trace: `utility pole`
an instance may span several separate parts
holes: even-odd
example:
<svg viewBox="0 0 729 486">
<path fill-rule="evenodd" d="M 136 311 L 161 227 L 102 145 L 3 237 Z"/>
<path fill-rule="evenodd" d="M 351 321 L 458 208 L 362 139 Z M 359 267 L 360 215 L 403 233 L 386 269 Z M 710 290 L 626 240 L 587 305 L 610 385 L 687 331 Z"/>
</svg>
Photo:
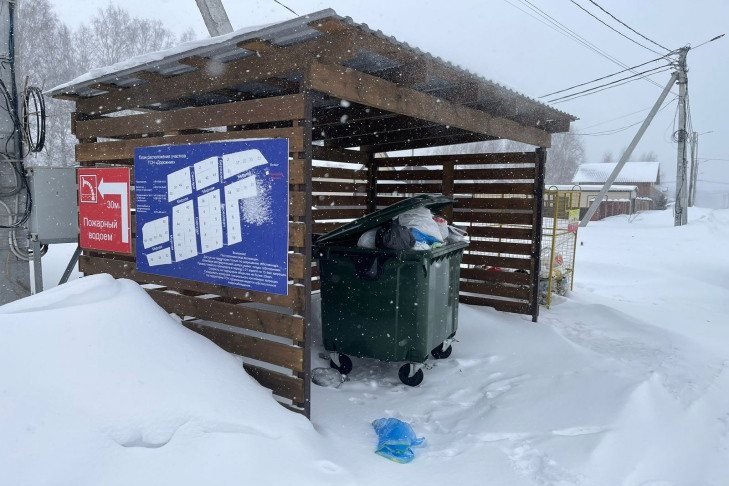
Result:
<svg viewBox="0 0 729 486">
<path fill-rule="evenodd" d="M 15 0 L 0 0 L 0 99 L 4 98 L 4 102 L 0 102 L 0 305 L 5 304 L 30 295 L 30 276 L 28 258 L 28 241 L 25 220 L 27 220 L 28 186 L 24 171 L 18 111 L 18 97 L 15 79 L 15 54 L 14 50 Z"/>
<path fill-rule="evenodd" d="M 688 203 L 688 207 L 693 207 L 695 203 L 696 187 L 697 178 L 698 170 L 698 161 L 697 157 L 698 147 L 698 134 L 695 130 L 692 135 L 691 152 L 691 166 L 690 179 Z"/>
<path fill-rule="evenodd" d="M 678 65 L 679 105 L 679 117 L 677 165 L 676 188 L 674 214 L 674 226 L 681 226 L 687 224 L 688 193 L 687 174 L 687 168 L 688 162 L 686 154 L 686 142 L 688 134 L 686 130 L 686 107 L 687 73 L 686 58 L 689 48 L 685 47 L 680 49 Z"/>
<path fill-rule="evenodd" d="M 206 26 L 211 37 L 215 37 L 229 33 L 233 31 L 233 29 L 221 0 L 195 0 L 203 17 Z"/>
<path fill-rule="evenodd" d="M 599 206 L 609 189 L 616 179 L 620 171 L 627 161 L 666 98 L 677 79 L 678 74 L 674 72 L 666 86 L 626 150 L 621 157 L 619 161 L 586 213 L 580 222 L 579 227 L 586 227 Z"/>
</svg>

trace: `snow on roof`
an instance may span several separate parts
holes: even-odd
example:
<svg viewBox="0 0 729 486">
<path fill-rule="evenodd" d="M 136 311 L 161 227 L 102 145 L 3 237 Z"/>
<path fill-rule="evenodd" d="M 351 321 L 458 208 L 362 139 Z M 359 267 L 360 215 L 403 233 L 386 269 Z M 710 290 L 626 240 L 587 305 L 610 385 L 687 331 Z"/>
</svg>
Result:
<svg viewBox="0 0 729 486">
<path fill-rule="evenodd" d="M 113 65 L 94 69 L 70 81 L 46 91 L 47 96 L 74 94 L 84 97 L 96 96 L 106 92 L 95 88 L 96 83 L 114 84 L 124 89 L 144 82 L 133 75 L 145 69 L 169 77 L 196 69 L 178 61 L 186 57 L 197 56 L 225 62 L 258 54 L 254 51 L 241 48 L 237 45 L 245 40 L 260 39 L 281 47 L 296 44 L 327 35 L 311 27 L 314 21 L 332 18 L 393 44 L 399 50 L 411 52 L 425 59 L 452 69 L 458 73 L 489 85 L 499 97 L 510 100 L 517 107 L 538 108 L 545 111 L 545 116 L 573 121 L 577 118 L 493 81 L 487 79 L 385 34 L 371 29 L 365 24 L 356 23 L 351 18 L 339 16 L 333 9 L 326 9 L 280 23 L 244 28 L 221 36 L 188 42 L 171 48 L 127 59 Z M 358 58 L 358 70 L 374 67 L 380 57 L 369 55 Z"/>
<path fill-rule="evenodd" d="M 654 183 L 658 181 L 659 169 L 660 166 L 659 162 L 627 162 L 618 175 L 615 182 L 620 183 L 641 183 L 643 182 Z M 586 183 L 600 183 L 605 182 L 616 167 L 617 163 L 592 163 L 580 165 L 572 180 L 575 184 Z"/>
</svg>

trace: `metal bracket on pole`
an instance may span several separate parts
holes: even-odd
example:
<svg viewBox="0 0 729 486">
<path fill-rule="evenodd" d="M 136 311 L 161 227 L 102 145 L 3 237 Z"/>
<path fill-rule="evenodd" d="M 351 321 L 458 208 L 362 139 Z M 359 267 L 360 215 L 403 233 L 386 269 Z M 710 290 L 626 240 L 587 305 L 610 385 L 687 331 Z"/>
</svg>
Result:
<svg viewBox="0 0 729 486">
<path fill-rule="evenodd" d="M 610 188 L 616 179 L 620 171 L 625 164 L 650 124 L 673 86 L 678 78 L 678 72 L 674 72 L 666 86 L 648 115 L 613 171 L 608 178 L 603 187 L 585 214 L 580 222 L 580 227 L 585 227 L 588 223 L 594 214 Z"/>
</svg>

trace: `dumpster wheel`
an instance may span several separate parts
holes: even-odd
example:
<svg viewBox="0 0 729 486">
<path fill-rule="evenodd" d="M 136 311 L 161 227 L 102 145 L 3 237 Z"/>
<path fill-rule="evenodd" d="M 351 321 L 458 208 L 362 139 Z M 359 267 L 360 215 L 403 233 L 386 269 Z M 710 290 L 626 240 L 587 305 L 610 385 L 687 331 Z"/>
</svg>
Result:
<svg viewBox="0 0 729 486">
<path fill-rule="evenodd" d="M 452 340 L 448 340 L 442 344 L 435 347 L 431 352 L 432 357 L 436 359 L 444 359 L 448 358 L 451 354 L 453 350 L 452 345 L 448 342 Z"/>
<path fill-rule="evenodd" d="M 402 383 L 409 386 L 417 386 L 423 381 L 424 375 L 422 368 L 423 365 L 420 363 L 407 363 L 400 367 L 399 372 L 399 377 Z"/>
<path fill-rule="evenodd" d="M 332 352 L 331 355 L 330 364 L 329 362 L 330 367 L 335 369 L 343 375 L 347 375 L 351 372 L 353 368 L 353 364 L 350 358 L 346 355 L 340 353 L 336 353 Z"/>
</svg>

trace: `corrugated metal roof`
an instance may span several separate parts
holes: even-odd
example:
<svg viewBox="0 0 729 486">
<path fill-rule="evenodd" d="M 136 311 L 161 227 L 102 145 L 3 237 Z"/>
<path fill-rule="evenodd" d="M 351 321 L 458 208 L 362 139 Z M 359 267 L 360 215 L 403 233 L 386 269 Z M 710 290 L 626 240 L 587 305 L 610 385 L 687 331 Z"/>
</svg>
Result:
<svg viewBox="0 0 729 486">
<path fill-rule="evenodd" d="M 574 121 L 575 117 L 473 73 L 382 33 L 371 29 L 365 24 L 355 23 L 351 18 L 339 16 L 333 9 L 327 9 L 280 23 L 243 29 L 218 37 L 185 43 L 170 49 L 147 54 L 126 60 L 113 65 L 93 70 L 71 81 L 48 90 L 49 95 L 77 95 L 83 97 L 93 97 L 106 92 L 91 87 L 96 84 L 111 84 L 126 88 L 145 82 L 133 75 L 140 71 L 154 72 L 166 76 L 178 75 L 196 69 L 179 62 L 183 57 L 198 56 L 224 62 L 256 55 L 255 51 L 239 48 L 237 44 L 247 40 L 260 39 L 282 47 L 308 41 L 328 34 L 310 27 L 312 22 L 329 18 L 337 20 L 391 43 L 399 49 L 416 55 L 426 60 L 446 67 L 459 75 L 484 84 L 490 89 L 489 99 L 480 100 L 472 106 L 489 112 L 487 102 L 494 97 L 508 103 L 508 113 L 500 115 L 508 118 L 517 119 L 527 113 L 538 113 L 537 124 L 553 120 Z M 357 57 L 344 65 L 368 73 L 399 66 L 399 62 L 361 49 Z M 426 92 L 453 86 L 446 81 L 432 76 L 426 83 L 411 88 Z"/>
<path fill-rule="evenodd" d="M 659 162 L 627 162 L 621 170 L 615 182 L 618 183 L 654 183 L 658 181 L 659 171 L 660 166 Z M 593 163 L 580 165 L 572 180 L 575 184 L 592 183 L 602 183 L 606 181 L 617 165 L 617 163 Z"/>
</svg>

